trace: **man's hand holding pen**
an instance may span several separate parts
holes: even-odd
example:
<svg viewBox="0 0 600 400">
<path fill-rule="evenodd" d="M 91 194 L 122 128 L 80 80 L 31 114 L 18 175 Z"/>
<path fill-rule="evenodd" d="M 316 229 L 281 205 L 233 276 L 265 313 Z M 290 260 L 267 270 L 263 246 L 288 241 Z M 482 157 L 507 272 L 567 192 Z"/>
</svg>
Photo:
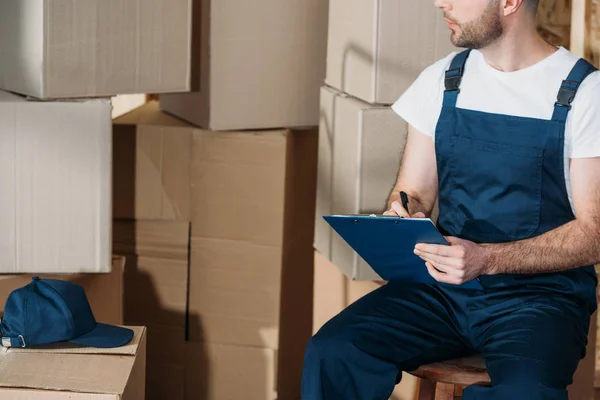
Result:
<svg viewBox="0 0 600 400">
<path fill-rule="evenodd" d="M 383 215 L 388 216 L 398 216 L 402 218 L 424 218 L 426 217 L 425 213 L 419 211 L 412 214 L 410 212 L 409 201 L 411 204 L 415 204 L 416 201 L 414 200 L 410 202 L 409 197 L 406 193 L 401 191 L 399 199 L 393 201 L 390 205 L 390 209 L 384 212 Z"/>
</svg>

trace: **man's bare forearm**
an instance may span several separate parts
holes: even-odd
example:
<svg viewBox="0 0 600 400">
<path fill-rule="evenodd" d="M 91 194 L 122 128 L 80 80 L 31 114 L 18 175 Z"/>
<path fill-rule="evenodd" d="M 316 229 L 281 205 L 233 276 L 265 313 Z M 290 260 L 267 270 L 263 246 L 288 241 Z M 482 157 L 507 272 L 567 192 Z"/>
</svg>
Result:
<svg viewBox="0 0 600 400">
<path fill-rule="evenodd" d="M 600 263 L 600 232 L 597 222 L 587 224 L 578 220 L 574 220 L 566 224 L 538 236 L 520 241 L 496 244 L 483 244 L 485 251 L 486 270 L 491 274 L 530 274 L 560 272 L 582 266 Z"/>
</svg>

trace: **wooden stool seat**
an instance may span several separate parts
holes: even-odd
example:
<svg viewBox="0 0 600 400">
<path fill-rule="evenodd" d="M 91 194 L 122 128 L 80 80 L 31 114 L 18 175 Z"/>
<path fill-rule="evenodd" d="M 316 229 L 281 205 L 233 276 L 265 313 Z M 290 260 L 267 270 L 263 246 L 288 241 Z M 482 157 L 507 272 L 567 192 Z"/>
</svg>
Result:
<svg viewBox="0 0 600 400">
<path fill-rule="evenodd" d="M 410 374 L 420 378 L 419 393 L 418 400 L 452 400 L 460 397 L 463 388 L 470 385 L 490 385 L 490 380 L 485 363 L 484 359 L 479 356 L 470 357 L 439 362 L 421 366 L 415 371 L 410 372 Z"/>
</svg>

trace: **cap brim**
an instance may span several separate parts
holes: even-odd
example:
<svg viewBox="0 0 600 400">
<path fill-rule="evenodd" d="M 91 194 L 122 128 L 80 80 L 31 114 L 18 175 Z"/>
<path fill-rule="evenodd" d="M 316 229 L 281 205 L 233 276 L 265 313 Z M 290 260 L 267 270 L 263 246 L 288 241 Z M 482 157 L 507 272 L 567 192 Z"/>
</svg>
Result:
<svg viewBox="0 0 600 400">
<path fill-rule="evenodd" d="M 70 340 L 70 342 L 81 345 L 103 348 L 112 348 L 124 346 L 132 340 L 134 333 L 131 329 L 110 325 L 98 323 L 96 328 L 86 334 L 74 339 Z"/>
</svg>

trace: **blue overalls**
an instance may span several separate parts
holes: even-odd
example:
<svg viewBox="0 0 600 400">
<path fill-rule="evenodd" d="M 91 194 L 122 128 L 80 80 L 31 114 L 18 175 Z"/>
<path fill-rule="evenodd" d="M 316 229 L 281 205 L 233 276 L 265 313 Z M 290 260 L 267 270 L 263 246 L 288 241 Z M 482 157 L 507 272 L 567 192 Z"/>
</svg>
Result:
<svg viewBox="0 0 600 400">
<path fill-rule="evenodd" d="M 355 302 L 322 327 L 306 347 L 302 386 L 302 400 L 383 400 L 389 398 L 403 371 L 411 371 L 424 364 L 478 353 L 485 357 L 492 383 L 491 387 L 471 386 L 464 391 L 464 399 L 505 400 L 566 400 L 568 387 L 580 359 L 585 355 L 590 316 L 596 308 L 596 273 L 591 265 L 565 272 L 549 274 L 480 276 L 484 290 L 471 290 L 445 284 L 432 285 L 398 282 L 391 282 Z M 466 60 L 469 55 L 468 50 L 455 56 L 446 74 L 443 108 L 436 128 L 435 145 L 438 168 L 440 217 L 438 227 L 445 234 L 481 243 L 516 241 L 542 234 L 574 219 L 564 179 L 564 135 L 567 116 L 580 83 L 596 69 L 581 59 L 562 84 L 551 121 L 487 113 L 457 108 L 456 104 Z"/>
</svg>

